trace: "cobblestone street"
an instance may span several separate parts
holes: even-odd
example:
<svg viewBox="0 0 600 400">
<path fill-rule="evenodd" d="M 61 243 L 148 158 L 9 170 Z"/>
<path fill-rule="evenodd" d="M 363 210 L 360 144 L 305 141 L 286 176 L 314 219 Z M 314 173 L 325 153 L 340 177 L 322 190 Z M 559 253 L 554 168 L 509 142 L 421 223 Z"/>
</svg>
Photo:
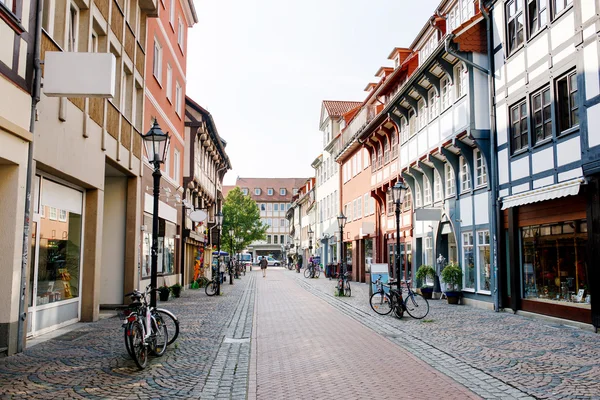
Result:
<svg viewBox="0 0 600 400">
<path fill-rule="evenodd" d="M 80 329 L 29 348 L 23 353 L 7 358 L 0 359 L 0 397 L 22 399 L 104 399 L 213 398 L 218 397 L 245 399 L 250 343 L 227 343 L 236 338 L 249 337 L 252 319 L 251 308 L 248 314 L 248 307 L 254 303 L 253 290 L 255 275 L 251 274 L 231 285 L 227 283 L 223 285 L 223 296 L 207 297 L 203 289 L 183 291 L 180 299 L 172 299 L 166 303 L 160 302 L 159 306 L 173 311 L 180 319 L 181 329 L 180 336 L 161 358 L 150 357 L 147 368 L 140 372 L 125 350 L 121 322 L 118 318 L 111 318 L 90 324 L 82 324 Z"/>
<path fill-rule="evenodd" d="M 188 290 L 161 306 L 175 312 L 181 320 L 181 336 L 162 358 L 151 358 L 145 371 L 139 371 L 125 350 L 120 319 L 111 317 L 92 324 L 79 324 L 77 329 L 31 347 L 21 354 L 0 360 L 0 398 L 31 399 L 126 399 L 247 399 L 327 399 L 336 397 L 345 399 L 382 398 L 420 398 L 553 399 L 600 399 L 600 336 L 588 331 L 506 313 L 498 313 L 466 306 L 452 306 L 443 301 L 430 301 L 430 314 L 423 320 L 376 315 L 368 306 L 368 285 L 352 282 L 352 298 L 334 297 L 335 282 L 324 278 L 308 280 L 296 273 L 278 268 L 269 268 L 267 279 L 256 270 L 231 285 L 225 283 L 223 296 L 207 297 L 203 290 Z"/>
<path fill-rule="evenodd" d="M 428 364 L 485 398 L 600 399 L 600 335 L 584 330 L 537 319 L 532 319 L 507 312 L 498 313 L 473 307 L 448 305 L 445 300 L 430 300 L 430 313 L 424 320 L 416 320 L 407 315 L 401 320 L 391 316 L 379 316 L 372 311 L 368 303 L 369 285 L 352 282 L 352 298 L 334 297 L 335 281 L 325 278 L 307 279 L 291 271 L 286 271 L 287 275 L 296 279 L 305 289 L 394 342 Z"/>
</svg>

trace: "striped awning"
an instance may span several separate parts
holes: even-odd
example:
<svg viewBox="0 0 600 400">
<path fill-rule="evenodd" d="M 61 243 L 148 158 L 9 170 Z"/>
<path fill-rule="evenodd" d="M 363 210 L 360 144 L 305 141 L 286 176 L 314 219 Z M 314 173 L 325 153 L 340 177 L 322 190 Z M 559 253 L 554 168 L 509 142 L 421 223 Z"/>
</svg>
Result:
<svg viewBox="0 0 600 400">
<path fill-rule="evenodd" d="M 581 184 L 585 182 L 584 177 L 571 180 L 552 185 L 502 198 L 502 211 L 510 208 L 547 200 L 555 199 L 578 194 L 580 189 Z"/>
</svg>

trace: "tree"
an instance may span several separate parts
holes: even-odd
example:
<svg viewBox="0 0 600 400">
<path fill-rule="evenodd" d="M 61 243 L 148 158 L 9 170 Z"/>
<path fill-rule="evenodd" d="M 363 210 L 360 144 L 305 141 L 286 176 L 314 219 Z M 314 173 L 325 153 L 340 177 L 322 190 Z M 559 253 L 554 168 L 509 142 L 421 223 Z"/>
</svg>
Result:
<svg viewBox="0 0 600 400">
<path fill-rule="evenodd" d="M 222 246 L 232 254 L 243 249 L 253 242 L 259 240 L 264 240 L 266 237 L 267 226 L 262 223 L 259 208 L 255 201 L 249 196 L 245 196 L 239 187 L 234 187 L 228 194 L 224 201 L 222 209 L 223 215 L 223 224 L 222 231 L 223 233 Z M 230 234 L 230 230 L 234 231 L 233 238 Z M 237 238 L 240 242 L 235 242 Z"/>
</svg>

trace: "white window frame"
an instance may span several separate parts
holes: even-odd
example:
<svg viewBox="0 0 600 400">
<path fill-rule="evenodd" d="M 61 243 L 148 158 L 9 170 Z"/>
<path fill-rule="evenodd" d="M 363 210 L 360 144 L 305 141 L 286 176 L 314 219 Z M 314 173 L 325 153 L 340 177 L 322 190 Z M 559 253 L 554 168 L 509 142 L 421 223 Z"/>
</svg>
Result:
<svg viewBox="0 0 600 400">
<path fill-rule="evenodd" d="M 173 155 L 173 179 L 177 182 L 179 183 L 180 177 L 180 167 L 181 161 L 180 152 L 176 149 L 175 148 Z"/>
<path fill-rule="evenodd" d="M 421 98 L 418 103 L 418 109 L 419 117 L 418 115 L 419 125 L 419 130 L 420 130 L 426 127 L 428 122 L 428 112 L 426 108 L 425 101 L 425 100 Z"/>
<path fill-rule="evenodd" d="M 272 196 L 274 192 L 273 188 L 268 188 L 267 191 L 267 195 Z"/>
<path fill-rule="evenodd" d="M 442 112 L 449 108 L 451 104 L 451 86 L 450 81 L 448 77 L 444 75 L 441 79 L 440 83 L 441 99 L 441 112 Z"/>
<path fill-rule="evenodd" d="M 431 205 L 432 203 L 432 192 L 431 183 L 430 183 L 428 178 L 424 176 L 423 182 L 424 188 L 423 192 L 424 192 L 423 204 L 426 205 Z"/>
<path fill-rule="evenodd" d="M 284 196 L 285 194 L 286 196 L 286 189 L 284 188 L 280 188 L 280 195 Z"/>
<path fill-rule="evenodd" d="M 167 150 L 165 154 L 164 165 L 164 171 L 166 176 L 171 177 L 170 158 L 170 150 L 168 147 Z"/>
<path fill-rule="evenodd" d="M 467 162 L 466 161 L 465 157 L 461 156 L 459 160 L 460 170 L 461 193 L 463 193 L 471 190 L 471 179 L 470 175 L 469 166 Z"/>
<path fill-rule="evenodd" d="M 74 52 L 78 52 L 78 43 L 79 19 L 80 11 L 78 6 L 73 2 L 68 2 L 69 6 L 68 5 L 67 16 L 68 25 L 66 28 L 66 45 L 65 47 L 66 51 Z M 74 11 L 74 15 L 72 19 L 72 11 Z M 71 34 L 72 36 L 72 42 L 71 39 Z M 9 8 L 12 10 L 12 7 Z"/>
<path fill-rule="evenodd" d="M 442 193 L 442 179 L 440 175 L 437 170 L 438 169 L 434 169 L 434 196 L 433 201 L 436 202 L 441 201 L 444 197 Z"/>
<path fill-rule="evenodd" d="M 475 167 L 476 178 L 475 182 L 477 187 L 482 187 L 487 186 L 488 180 L 487 175 L 487 171 L 485 162 L 482 152 L 478 149 L 474 149 L 474 153 Z"/>
<path fill-rule="evenodd" d="M 414 199 L 415 207 L 422 207 L 422 193 L 420 185 L 415 180 L 415 194 Z"/>
<path fill-rule="evenodd" d="M 54 207 L 49 207 L 49 214 L 48 219 L 53 220 L 57 220 L 58 213 L 56 208 Z"/>
<path fill-rule="evenodd" d="M 428 105 L 429 119 L 430 121 L 437 117 L 438 113 L 439 103 L 437 94 L 434 88 L 432 88 L 428 93 Z"/>
<path fill-rule="evenodd" d="M 260 195 L 261 193 L 261 189 L 259 188 L 255 188 L 254 193 L 256 195 Z"/>
<path fill-rule="evenodd" d="M 175 108 L 177 115 L 181 117 L 182 113 L 182 93 L 183 91 L 181 86 L 178 81 L 176 81 L 175 94 Z"/>
<path fill-rule="evenodd" d="M 363 214 L 362 205 L 362 197 L 359 196 L 356 200 L 357 204 L 357 218 L 362 218 Z"/>
<path fill-rule="evenodd" d="M 481 253 L 480 248 L 484 247 L 488 247 L 488 251 L 490 251 L 490 239 L 489 230 L 482 230 L 477 232 L 477 239 L 476 264 L 477 268 L 476 269 L 477 277 L 476 281 L 477 283 L 478 293 L 487 294 L 491 294 L 491 290 L 482 289 L 483 285 L 481 278 L 481 269 L 483 260 L 481 258 Z M 490 275 L 490 285 L 491 283 L 491 251 L 490 254 L 490 263 L 488 267 Z"/>
<path fill-rule="evenodd" d="M 166 86 L 167 96 L 168 101 L 172 104 L 172 100 L 173 94 L 172 95 L 173 90 L 172 79 L 172 68 L 168 62 L 167 65 L 167 79 Z"/>
<path fill-rule="evenodd" d="M 455 178 L 454 171 L 452 167 L 448 162 L 444 166 L 445 170 L 446 192 L 446 197 L 451 197 L 455 196 L 456 192 L 455 183 Z"/>
<path fill-rule="evenodd" d="M 173 32 L 175 28 L 174 24 L 175 16 L 175 1 L 177 0 L 171 0 L 170 3 L 170 9 L 169 20 L 171 27 L 173 30 Z"/>
<path fill-rule="evenodd" d="M 466 95 L 467 91 L 467 70 L 462 62 L 458 62 L 454 69 L 454 82 L 456 82 L 456 91 L 455 96 L 456 94 L 456 100 L 460 99 L 462 96 Z"/>
<path fill-rule="evenodd" d="M 161 86 L 162 84 L 162 47 L 158 39 L 154 37 L 154 43 L 153 66 L 153 74 L 156 79 Z"/>
<path fill-rule="evenodd" d="M 266 203 L 267 207 L 267 212 L 272 212 L 273 206 L 272 208 L 272 203 L 268 202 L 270 203 Z"/>
<path fill-rule="evenodd" d="M 184 33 L 184 25 L 181 20 L 181 18 L 178 19 L 178 24 L 177 41 L 180 48 L 183 53 L 185 36 Z"/>
<path fill-rule="evenodd" d="M 403 144 L 408 141 L 409 137 L 409 132 L 408 121 L 403 117 L 401 117 L 400 130 L 401 140 L 401 144 Z"/>
<path fill-rule="evenodd" d="M 57 211 L 58 217 L 58 221 L 65 222 L 67 221 L 67 211 L 62 209 L 58 209 Z"/>
</svg>

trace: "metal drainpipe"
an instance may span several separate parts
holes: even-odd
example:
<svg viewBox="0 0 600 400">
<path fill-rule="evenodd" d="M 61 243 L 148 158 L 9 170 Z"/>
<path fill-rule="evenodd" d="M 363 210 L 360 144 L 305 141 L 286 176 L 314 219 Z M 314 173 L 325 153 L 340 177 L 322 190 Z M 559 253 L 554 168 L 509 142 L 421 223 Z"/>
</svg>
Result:
<svg viewBox="0 0 600 400">
<path fill-rule="evenodd" d="M 22 352 L 24 348 L 25 322 L 26 318 L 25 308 L 25 304 L 27 296 L 27 271 L 29 256 L 30 217 L 32 188 L 33 158 L 34 144 L 33 139 L 28 146 L 28 153 L 25 204 L 24 217 L 23 239 L 21 273 L 21 281 L 19 297 L 19 315 L 17 327 L 17 352 Z M 34 44 L 34 71 L 31 97 L 32 97 L 30 120 L 30 133 L 34 133 L 37 111 L 37 105 L 40 100 L 41 84 L 41 62 L 40 58 L 42 27 L 42 22 L 43 0 L 37 0 L 36 4 L 37 8 L 36 14 Z"/>
<path fill-rule="evenodd" d="M 495 84 L 492 72 L 494 69 L 494 61 L 492 51 L 493 47 L 490 16 L 485 9 L 483 0 L 479 0 L 479 8 L 486 21 L 487 47 L 489 71 L 488 76 L 490 119 L 490 156 L 491 171 L 489 171 L 492 200 L 492 211 L 495 218 L 491 218 L 491 227 L 493 247 L 492 261 L 495 286 L 493 291 L 494 305 L 495 312 L 499 312 L 501 306 L 500 301 L 498 266 L 498 238 L 501 233 L 499 228 L 499 224 L 501 213 L 498 204 L 498 198 L 497 155 L 495 150 L 496 136 L 495 95 Z"/>
<path fill-rule="evenodd" d="M 490 71 L 487 69 L 461 56 L 454 51 L 451 46 L 451 41 L 454 36 L 453 34 L 448 34 L 445 40 L 445 51 L 465 63 L 477 69 L 486 74 L 490 75 Z"/>
</svg>

